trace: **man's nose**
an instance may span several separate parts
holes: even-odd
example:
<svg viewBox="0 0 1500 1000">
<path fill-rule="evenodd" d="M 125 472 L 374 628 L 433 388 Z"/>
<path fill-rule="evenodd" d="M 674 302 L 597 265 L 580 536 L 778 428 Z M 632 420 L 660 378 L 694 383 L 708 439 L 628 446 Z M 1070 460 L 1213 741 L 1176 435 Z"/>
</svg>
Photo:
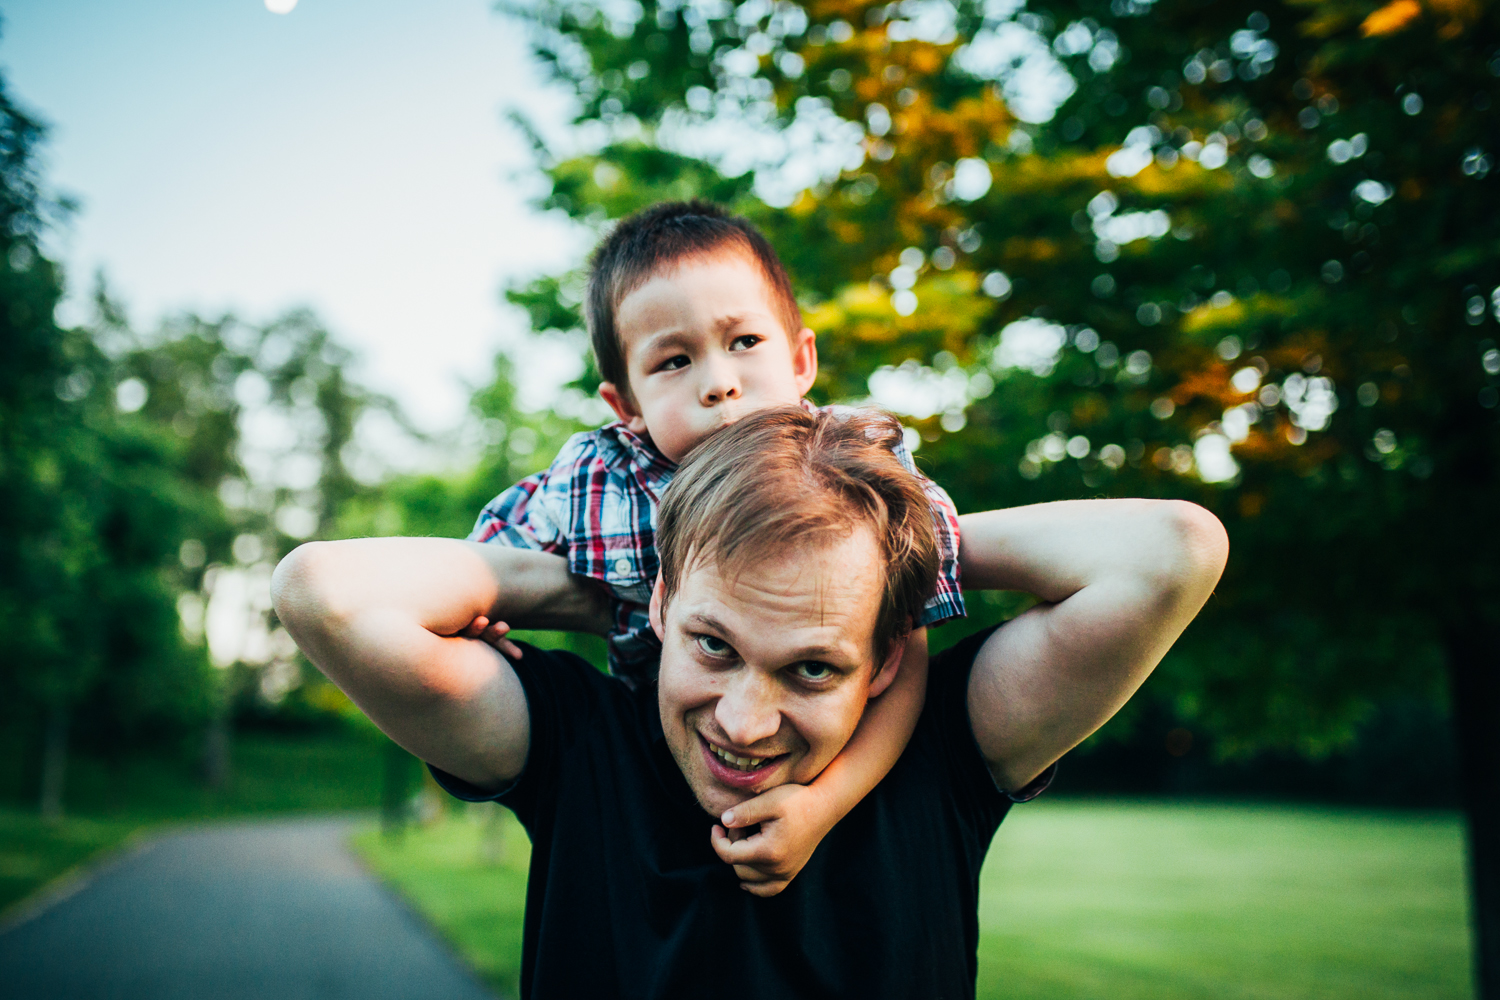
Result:
<svg viewBox="0 0 1500 1000">
<path fill-rule="evenodd" d="M 759 670 L 747 668 L 737 671 L 732 682 L 719 698 L 716 707 L 715 718 L 726 737 L 740 749 L 749 749 L 755 742 L 776 736 L 780 728 L 781 716 L 777 700 L 775 681 Z"/>
<path fill-rule="evenodd" d="M 700 403 L 705 406 L 713 406 L 741 396 L 741 388 L 734 366 L 724 360 L 712 360 L 704 364 L 700 395 Z"/>
</svg>

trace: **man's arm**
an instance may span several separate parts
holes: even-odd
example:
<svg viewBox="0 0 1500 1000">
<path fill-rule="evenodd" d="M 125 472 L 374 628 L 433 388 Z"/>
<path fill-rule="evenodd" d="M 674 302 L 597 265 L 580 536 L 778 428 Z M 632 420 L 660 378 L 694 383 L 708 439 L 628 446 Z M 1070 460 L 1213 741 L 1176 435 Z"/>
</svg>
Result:
<svg viewBox="0 0 1500 1000">
<path fill-rule="evenodd" d="M 1208 599 L 1224 567 L 1229 547 L 1222 524 L 1205 509 L 1182 501 L 1092 500 L 1052 503 L 962 516 L 961 559 L 964 583 L 973 588 L 1028 591 L 1043 601 L 995 632 L 976 657 L 968 692 L 969 715 L 976 739 L 1000 787 L 1017 790 L 1107 721 L 1134 693 Z"/>
<path fill-rule="evenodd" d="M 486 644 L 459 636 L 477 618 L 503 619 L 515 627 L 600 631 L 608 629 L 607 603 L 595 588 L 568 573 L 564 557 L 517 548 L 431 538 L 383 538 L 303 544 L 283 560 L 273 576 L 272 593 L 277 616 L 307 656 L 389 736 L 418 757 L 480 788 L 497 788 L 521 773 L 529 745 L 529 722 L 521 683 L 502 656 Z"/>
</svg>

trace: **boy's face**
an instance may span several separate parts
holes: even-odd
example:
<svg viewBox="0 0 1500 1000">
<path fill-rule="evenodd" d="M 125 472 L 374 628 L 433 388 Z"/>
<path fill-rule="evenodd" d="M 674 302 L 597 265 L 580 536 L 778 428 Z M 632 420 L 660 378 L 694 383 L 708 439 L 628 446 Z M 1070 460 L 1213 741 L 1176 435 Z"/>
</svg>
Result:
<svg viewBox="0 0 1500 1000">
<path fill-rule="evenodd" d="M 704 258 L 684 260 L 627 295 L 616 310 L 616 323 L 626 363 L 629 387 L 603 383 L 600 393 L 633 432 L 648 435 L 667 458 L 679 462 L 697 444 L 713 432 L 756 410 L 796 403 L 812 385 L 818 369 L 813 331 L 804 328 L 791 337 L 778 318 L 769 289 L 758 265 L 744 253 L 726 252 Z"/>
</svg>

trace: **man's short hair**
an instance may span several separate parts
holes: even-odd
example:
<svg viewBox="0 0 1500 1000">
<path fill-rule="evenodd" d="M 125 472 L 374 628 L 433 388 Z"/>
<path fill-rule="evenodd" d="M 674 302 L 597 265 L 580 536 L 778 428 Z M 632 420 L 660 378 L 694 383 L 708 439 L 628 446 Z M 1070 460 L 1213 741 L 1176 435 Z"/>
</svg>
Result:
<svg viewBox="0 0 1500 1000">
<path fill-rule="evenodd" d="M 616 310 L 624 298 L 658 274 L 684 260 L 737 251 L 745 254 L 760 267 L 769 292 L 772 306 L 790 338 L 802 328 L 802 318 L 787 273 L 766 238 L 746 219 L 732 215 L 719 205 L 697 200 L 657 204 L 623 220 L 596 249 L 591 259 L 586 306 L 586 321 L 601 378 L 624 390 L 629 387 L 623 347 L 616 324 Z"/>
<path fill-rule="evenodd" d="M 893 641 L 904 637 L 936 586 L 938 558 L 932 508 L 919 478 L 903 466 L 891 448 L 902 432 L 896 420 L 880 411 L 810 412 L 798 406 L 759 411 L 712 435 L 691 453 L 665 492 L 660 508 L 657 541 L 665 601 L 669 601 L 693 563 L 708 559 L 729 579 L 768 555 L 842 539 L 862 525 L 868 526 L 882 549 L 885 581 L 874 633 L 877 667 Z"/>
</svg>

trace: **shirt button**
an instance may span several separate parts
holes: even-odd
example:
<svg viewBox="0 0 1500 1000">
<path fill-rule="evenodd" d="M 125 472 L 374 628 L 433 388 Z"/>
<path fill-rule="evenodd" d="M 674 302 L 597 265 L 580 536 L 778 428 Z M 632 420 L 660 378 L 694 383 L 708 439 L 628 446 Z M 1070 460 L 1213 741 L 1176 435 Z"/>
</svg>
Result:
<svg viewBox="0 0 1500 1000">
<path fill-rule="evenodd" d="M 624 558 L 620 558 L 614 564 L 614 568 L 617 573 L 623 574 L 628 572 L 631 567 L 630 561 Z"/>
</svg>

